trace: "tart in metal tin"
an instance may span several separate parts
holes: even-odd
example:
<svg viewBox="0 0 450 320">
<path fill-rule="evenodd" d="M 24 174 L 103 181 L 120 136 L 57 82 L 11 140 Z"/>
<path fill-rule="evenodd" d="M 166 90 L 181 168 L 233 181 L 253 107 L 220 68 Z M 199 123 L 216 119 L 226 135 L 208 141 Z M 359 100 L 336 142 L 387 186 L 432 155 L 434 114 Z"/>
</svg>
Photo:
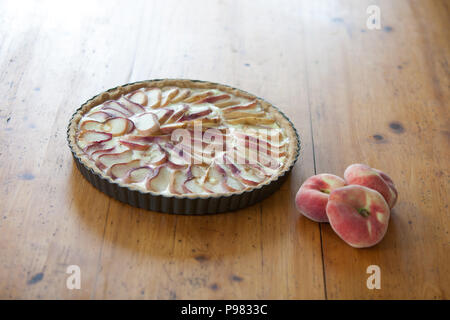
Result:
<svg viewBox="0 0 450 320">
<path fill-rule="evenodd" d="M 118 200 L 143 209 L 176 214 L 207 214 L 231 211 L 249 206 L 264 199 L 277 190 L 290 172 L 298 157 L 300 149 L 299 137 L 291 121 L 278 109 L 266 101 L 242 90 L 219 84 L 196 80 L 163 79 L 144 81 L 128 84 L 107 90 L 84 103 L 72 116 L 67 131 L 67 139 L 75 162 L 82 175 L 99 190 Z M 217 140 L 217 136 L 205 142 L 208 130 L 213 129 L 224 137 L 222 149 L 213 149 L 207 156 L 205 151 L 200 152 L 200 162 L 195 162 L 198 153 L 194 149 L 184 149 L 181 140 L 173 141 L 175 130 L 184 130 L 192 134 L 193 141 L 200 124 L 200 144 L 206 148 Z M 255 162 L 249 161 L 253 149 L 264 153 L 257 153 Z M 265 129 L 270 134 L 260 135 Z M 197 177 L 195 171 L 202 172 Z M 281 137 L 279 141 L 272 137 Z"/>
</svg>

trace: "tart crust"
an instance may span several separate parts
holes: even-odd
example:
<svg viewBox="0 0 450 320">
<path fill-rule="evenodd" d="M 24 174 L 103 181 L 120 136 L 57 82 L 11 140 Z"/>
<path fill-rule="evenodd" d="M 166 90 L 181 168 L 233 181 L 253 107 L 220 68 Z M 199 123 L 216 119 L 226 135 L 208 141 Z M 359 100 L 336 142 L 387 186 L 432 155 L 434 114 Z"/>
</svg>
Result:
<svg viewBox="0 0 450 320">
<path fill-rule="evenodd" d="M 68 142 L 74 157 L 79 162 L 90 171 L 96 174 L 110 183 L 129 190 L 136 191 L 141 193 L 170 198 L 185 199 L 202 199 L 228 197 L 254 191 L 272 183 L 289 172 L 290 172 L 298 157 L 300 149 L 300 143 L 298 135 L 291 121 L 278 109 L 268 102 L 245 91 L 224 85 L 210 82 L 196 80 L 174 79 L 163 79 L 159 80 L 148 80 L 127 84 L 110 89 L 92 98 L 82 105 L 73 115 L 70 121 L 67 132 Z M 142 88 L 163 88 L 166 87 L 173 87 L 195 89 L 216 89 L 234 96 L 251 100 L 257 100 L 264 111 L 268 112 L 282 129 L 288 139 L 287 154 L 284 162 L 278 173 L 267 179 L 258 185 L 234 192 L 200 194 L 196 193 L 189 193 L 180 195 L 176 194 L 166 195 L 148 190 L 144 190 L 136 185 L 123 183 L 122 181 L 113 179 L 97 167 L 94 162 L 87 157 L 85 153 L 77 144 L 77 136 L 80 121 L 91 109 L 109 100 L 114 100 L 118 99 L 122 96 Z"/>
</svg>

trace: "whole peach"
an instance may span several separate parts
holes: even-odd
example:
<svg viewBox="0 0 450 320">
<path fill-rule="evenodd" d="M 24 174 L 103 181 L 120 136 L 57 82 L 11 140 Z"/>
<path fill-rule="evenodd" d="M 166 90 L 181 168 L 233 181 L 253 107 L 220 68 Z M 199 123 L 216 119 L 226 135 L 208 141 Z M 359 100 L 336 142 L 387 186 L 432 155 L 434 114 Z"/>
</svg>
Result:
<svg viewBox="0 0 450 320">
<path fill-rule="evenodd" d="M 381 171 L 370 167 L 364 164 L 352 164 L 345 170 L 344 174 L 344 178 L 348 185 L 359 185 L 364 186 L 377 191 L 384 197 L 390 208 L 393 208 L 397 200 L 398 193 L 394 184 L 392 180 L 388 175 Z"/>
<path fill-rule="evenodd" d="M 332 228 L 338 235 L 342 239 L 350 245 L 356 248 L 363 248 L 372 246 L 380 242 L 386 233 L 390 217 L 390 210 L 388 204 L 379 192 L 363 186 L 355 185 L 350 185 L 333 190 L 330 195 L 326 210 L 329 221 Z"/>
<path fill-rule="evenodd" d="M 330 174 L 320 174 L 308 178 L 301 186 L 296 195 L 295 201 L 297 209 L 305 216 L 314 221 L 319 222 L 329 222 L 326 213 L 326 207 L 330 192 L 335 189 L 346 185 L 345 181 L 340 177 Z"/>
</svg>

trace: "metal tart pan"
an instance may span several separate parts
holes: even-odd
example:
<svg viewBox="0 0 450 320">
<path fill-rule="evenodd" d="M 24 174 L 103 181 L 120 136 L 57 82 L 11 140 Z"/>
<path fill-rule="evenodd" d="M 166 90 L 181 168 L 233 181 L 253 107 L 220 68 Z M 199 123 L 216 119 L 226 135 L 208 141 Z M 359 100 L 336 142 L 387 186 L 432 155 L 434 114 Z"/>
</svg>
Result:
<svg viewBox="0 0 450 320">
<path fill-rule="evenodd" d="M 289 175 L 300 154 L 300 139 L 297 131 L 292 123 L 285 114 L 272 104 L 271 104 L 283 117 L 287 119 L 295 133 L 297 141 L 296 146 L 296 153 L 294 159 L 286 171 L 268 184 L 265 184 L 252 189 L 228 195 L 221 196 L 197 197 L 186 197 L 175 195 L 171 196 L 161 195 L 131 189 L 125 186 L 122 186 L 117 183 L 112 183 L 102 176 L 83 164 L 81 160 L 73 149 L 70 143 L 69 136 L 70 124 L 73 118 L 85 104 L 98 96 L 96 96 L 86 101 L 72 116 L 67 131 L 67 138 L 74 161 L 78 169 L 85 178 L 96 188 L 111 197 L 122 202 L 126 203 L 135 207 L 158 212 L 187 215 L 199 215 L 220 213 L 233 211 L 247 207 L 259 202 L 273 194 L 279 188 Z M 167 80 L 165 79 L 156 79 L 149 81 Z M 198 80 L 189 80 L 196 82 L 205 82 Z M 122 85 L 123 86 L 139 83 L 139 82 Z M 112 88 L 107 91 L 111 91 L 117 88 Z M 256 97 L 264 102 L 266 100 Z M 242 89 L 236 89 L 244 92 Z"/>
</svg>

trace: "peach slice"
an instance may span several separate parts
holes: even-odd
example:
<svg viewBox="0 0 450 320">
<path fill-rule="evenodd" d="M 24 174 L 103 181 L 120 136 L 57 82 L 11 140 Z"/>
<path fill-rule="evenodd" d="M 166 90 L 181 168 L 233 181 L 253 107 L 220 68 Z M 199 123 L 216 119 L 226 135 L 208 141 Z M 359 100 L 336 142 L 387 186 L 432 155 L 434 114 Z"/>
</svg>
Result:
<svg viewBox="0 0 450 320">
<path fill-rule="evenodd" d="M 130 133 L 134 128 L 134 125 L 132 121 L 128 119 L 124 118 L 112 118 L 108 120 L 103 124 L 103 130 L 106 132 L 110 133 L 114 136 L 118 136 L 122 135 L 126 133 Z"/>
<path fill-rule="evenodd" d="M 205 176 L 207 171 L 207 167 L 200 165 L 193 165 L 191 166 L 190 167 L 190 174 L 194 177 L 203 180 Z"/>
<path fill-rule="evenodd" d="M 258 164 L 267 169 L 274 170 L 280 168 L 281 164 L 282 164 L 280 159 L 282 152 L 267 152 L 267 150 L 255 148 L 250 147 L 250 148 L 243 147 L 242 145 L 238 144 L 231 150 L 227 151 L 231 158 L 239 164 Z"/>
<path fill-rule="evenodd" d="M 161 125 L 165 123 L 174 113 L 174 110 L 172 109 L 163 108 L 161 109 L 156 109 L 154 112 L 156 115 L 160 124 Z"/>
<path fill-rule="evenodd" d="M 150 177 L 154 175 L 155 170 L 149 167 L 137 167 L 139 168 L 134 168 L 130 170 L 124 178 L 124 182 L 129 183 L 137 183 L 142 182 L 148 177 Z"/>
<path fill-rule="evenodd" d="M 330 194 L 326 210 L 327 215 L 331 226 L 341 239 L 351 246 L 357 248 L 364 248 L 373 246 L 380 242 L 384 236 L 388 227 L 390 216 L 390 210 L 388 204 L 379 192 L 360 185 L 351 185 L 333 190 Z"/>
<path fill-rule="evenodd" d="M 134 123 L 136 128 L 141 135 L 151 135 L 155 133 L 159 132 L 160 127 L 157 116 L 153 113 L 147 112 L 148 113 L 143 113 L 139 115 L 134 119 Z"/>
<path fill-rule="evenodd" d="M 112 115 L 106 112 L 102 111 L 97 111 L 88 115 L 89 118 L 93 120 L 100 121 L 98 122 L 103 122 L 108 119 L 113 117 Z"/>
<path fill-rule="evenodd" d="M 103 122 L 99 122 L 94 120 L 85 120 L 87 121 L 83 121 L 80 126 L 80 130 L 85 130 L 102 132 L 103 130 Z"/>
<path fill-rule="evenodd" d="M 234 149 L 228 150 L 226 152 L 226 157 L 232 162 L 230 163 L 234 165 L 241 164 L 246 164 L 250 163 L 250 162 L 245 153 L 241 152 L 238 148 L 234 147 L 232 148 Z M 224 162 L 227 163 L 228 165 L 228 162 Z"/>
<path fill-rule="evenodd" d="M 271 148 L 276 145 L 284 144 L 283 135 L 280 129 L 268 128 L 261 128 L 257 126 L 243 126 L 241 130 L 236 130 L 233 134 L 238 137 L 243 138 L 251 137 L 255 137 L 259 140 L 265 141 L 271 144 Z"/>
<path fill-rule="evenodd" d="M 271 118 L 263 117 L 254 117 L 250 116 L 252 117 L 244 117 L 231 119 L 227 120 L 229 124 L 234 124 L 232 125 L 241 124 L 247 124 L 258 125 L 271 124 L 275 123 L 275 120 Z"/>
<path fill-rule="evenodd" d="M 95 158 L 104 153 L 110 153 L 114 152 L 116 148 L 113 141 L 111 140 L 107 140 L 109 141 L 98 143 L 94 143 L 89 145 L 82 150 L 92 159 L 95 160 Z"/>
<path fill-rule="evenodd" d="M 245 164 L 238 163 L 233 162 L 232 158 L 227 155 L 224 155 L 223 158 L 226 165 L 230 170 L 233 175 L 238 179 L 244 183 L 251 186 L 255 186 L 263 182 L 267 178 L 263 171 L 256 166 Z"/>
<path fill-rule="evenodd" d="M 188 105 L 184 104 L 182 106 L 178 107 L 176 111 L 174 109 L 174 113 L 172 115 L 166 122 L 168 124 L 177 122 L 190 108 Z"/>
<path fill-rule="evenodd" d="M 190 155 L 181 147 L 175 146 L 170 143 L 165 143 L 163 147 L 166 151 L 168 153 L 169 159 L 170 162 L 173 167 L 180 168 L 186 167 L 190 164 L 191 160 Z"/>
<path fill-rule="evenodd" d="M 215 165 L 211 165 L 208 169 L 206 175 L 203 185 L 203 188 L 207 191 L 211 193 L 224 193 L 228 191 L 228 188 L 225 187 L 226 176 L 226 172 L 220 167 Z"/>
<path fill-rule="evenodd" d="M 240 104 L 240 102 L 239 100 L 229 99 L 231 100 L 221 101 L 214 103 L 215 106 L 219 108 L 223 108 Z"/>
<path fill-rule="evenodd" d="M 364 164 L 352 164 L 345 170 L 344 174 L 344 178 L 348 184 L 357 185 L 361 185 L 370 188 L 379 192 L 384 197 L 390 208 L 393 208 L 397 200 L 398 193 L 394 184 L 391 178 L 386 174 L 376 169 L 374 169 Z"/>
<path fill-rule="evenodd" d="M 171 103 L 172 99 L 176 97 L 178 95 L 179 91 L 179 89 L 177 88 L 167 88 L 162 94 L 160 107 L 163 107 Z"/>
<path fill-rule="evenodd" d="M 91 144 L 84 148 L 83 151 L 89 156 L 94 152 L 100 150 L 104 150 L 109 149 L 114 147 L 114 144 L 109 145 L 110 142 L 113 142 L 110 140 L 106 142 L 96 143 Z"/>
<path fill-rule="evenodd" d="M 129 162 L 132 160 L 133 152 L 132 150 L 127 150 L 120 153 L 106 154 L 100 155 L 95 162 L 98 168 L 100 169 L 104 169 L 109 167 L 117 163 L 122 163 Z"/>
<path fill-rule="evenodd" d="M 152 177 L 148 179 L 146 185 L 147 189 L 159 193 L 165 191 L 169 185 L 170 180 L 170 176 L 171 174 L 169 169 L 165 166 L 161 166 L 157 168 L 156 167 L 155 173 Z"/>
<path fill-rule="evenodd" d="M 158 144 L 151 144 L 150 149 L 146 151 L 143 155 L 142 153 L 143 160 L 146 164 L 154 166 L 159 166 L 167 162 L 168 160 L 168 155 L 166 151 Z"/>
<path fill-rule="evenodd" d="M 175 170 L 172 175 L 170 180 L 170 184 L 169 189 L 171 193 L 176 194 L 184 194 L 185 190 L 183 189 L 183 185 L 186 179 L 186 173 L 183 171 L 179 170 Z"/>
<path fill-rule="evenodd" d="M 267 159 L 264 158 L 267 157 L 271 157 L 275 159 L 276 160 L 281 157 L 286 155 L 286 151 L 285 148 L 280 148 L 276 147 L 272 148 L 267 144 L 263 142 L 259 143 L 255 143 L 255 141 L 248 141 L 248 140 L 244 142 L 245 148 L 252 152 L 257 152 L 260 158 L 261 163 L 262 162 Z M 238 149 L 243 147 L 239 143 L 238 145 Z M 242 141 L 238 141 L 241 142 L 242 144 Z"/>
<path fill-rule="evenodd" d="M 105 149 L 100 149 L 92 152 L 90 156 L 90 157 L 94 162 L 100 156 L 106 154 L 116 153 L 118 151 L 116 147 L 113 147 Z"/>
<path fill-rule="evenodd" d="M 233 112 L 225 113 L 224 118 L 228 120 L 240 118 L 253 117 L 264 117 L 266 113 L 263 111 L 257 111 L 253 112 L 245 111 L 235 111 Z"/>
<path fill-rule="evenodd" d="M 244 110 L 251 109 L 257 106 L 258 104 L 258 102 L 257 101 L 253 101 L 246 104 L 236 105 L 238 106 L 233 106 L 222 109 L 222 112 L 225 113 L 233 112 L 239 110 Z"/>
<path fill-rule="evenodd" d="M 188 166 L 189 165 L 185 163 L 181 163 L 171 162 L 173 161 L 169 159 L 168 161 L 167 159 L 167 166 L 172 169 L 186 169 Z"/>
<path fill-rule="evenodd" d="M 157 88 L 148 88 L 150 89 L 146 89 L 146 94 L 148 98 L 148 101 L 147 106 L 150 108 L 157 108 L 160 106 L 161 102 L 161 95 L 162 97 L 161 89 Z"/>
<path fill-rule="evenodd" d="M 149 149 L 150 147 L 150 145 L 137 142 L 133 142 L 125 140 L 120 140 L 119 142 L 130 149 L 144 151 Z"/>
<path fill-rule="evenodd" d="M 108 110 L 109 113 L 119 113 L 119 116 L 124 117 L 128 117 L 133 115 L 134 113 L 132 112 L 122 104 L 116 101 L 113 101 L 112 100 L 104 102 L 102 109 L 107 110 Z"/>
<path fill-rule="evenodd" d="M 265 167 L 260 164 L 256 164 L 253 166 L 257 166 L 261 173 L 267 177 L 271 177 L 279 172 L 279 168 L 275 168 Z"/>
<path fill-rule="evenodd" d="M 265 169 L 275 170 L 280 168 L 282 164 L 280 157 L 282 157 L 275 154 L 271 155 L 266 154 L 262 152 L 258 153 L 258 164 L 262 165 Z"/>
<path fill-rule="evenodd" d="M 170 134 L 166 134 L 164 135 L 153 135 L 147 136 L 131 135 L 127 136 L 127 140 L 132 142 L 136 142 L 144 144 L 145 143 L 159 143 L 166 142 L 170 140 L 171 136 Z"/>
<path fill-rule="evenodd" d="M 210 96 L 195 102 L 195 104 L 209 103 L 213 104 L 217 102 L 222 100 L 229 99 L 230 97 L 230 95 L 226 94 L 222 94 L 224 95 Z"/>
<path fill-rule="evenodd" d="M 171 100 L 171 102 L 172 104 L 180 102 L 188 98 L 191 94 L 191 90 L 186 88 L 181 88 L 179 91 L 178 95 Z"/>
<path fill-rule="evenodd" d="M 188 114 L 186 112 L 179 120 L 180 122 L 193 120 L 206 116 L 212 112 L 212 109 L 207 106 L 204 106 L 206 107 L 196 109 L 192 112 Z"/>
<path fill-rule="evenodd" d="M 100 132 L 89 130 L 85 131 L 83 131 L 79 134 L 78 141 L 78 145 L 79 145 L 82 150 L 90 144 L 106 142 L 112 139 L 112 134 L 103 132 Z"/>
<path fill-rule="evenodd" d="M 129 132 L 133 130 L 134 125 L 129 119 L 123 118 L 111 118 L 103 122 L 99 122 L 92 120 L 87 120 L 82 123 L 80 127 L 81 130 L 84 130 L 110 133 L 114 136 L 122 135 Z"/>
<path fill-rule="evenodd" d="M 185 193 L 204 193 L 205 191 L 203 187 L 203 183 L 206 175 L 207 170 L 204 166 L 196 165 L 191 165 L 188 169 L 186 173 L 186 179 L 182 187 Z"/>
<path fill-rule="evenodd" d="M 333 174 L 320 174 L 308 178 L 302 185 L 298 191 L 295 198 L 296 209 L 306 217 L 317 222 L 328 222 L 328 218 L 326 212 L 326 208 L 330 193 L 335 189 L 343 187 L 346 185 L 345 180 Z"/>
<path fill-rule="evenodd" d="M 177 165 L 194 164 L 206 164 L 211 162 L 212 158 L 208 155 L 203 156 L 203 148 L 199 147 L 196 145 L 192 145 L 192 148 L 183 143 L 179 143 L 176 147 L 180 149 L 179 153 L 174 155 L 175 156 L 170 159 L 174 160 Z M 182 158 L 177 161 L 177 157 Z"/>
<path fill-rule="evenodd" d="M 198 179 L 192 179 L 185 181 L 185 182 L 182 187 L 184 192 L 187 193 L 198 193 L 196 194 L 204 193 L 205 191 L 200 183 Z"/>
<path fill-rule="evenodd" d="M 127 173 L 131 170 L 140 167 L 140 161 L 141 160 L 137 159 L 126 163 L 117 163 L 111 166 L 109 169 L 107 174 L 111 176 L 111 178 L 116 179 L 121 179 L 127 176 Z"/>
<path fill-rule="evenodd" d="M 145 108 L 141 105 L 136 103 L 125 97 L 122 97 L 119 102 L 131 112 L 134 114 L 139 114 L 145 112 Z M 146 97 L 147 97 L 145 94 L 143 95 Z"/>
<path fill-rule="evenodd" d="M 252 148 L 267 154 L 278 154 L 283 153 L 287 150 L 285 150 L 285 145 L 286 145 L 284 141 L 280 143 L 276 144 L 274 144 L 257 137 L 249 137 L 249 139 L 245 139 L 237 138 L 237 141 L 239 146 L 243 145 L 248 148 Z"/>
<path fill-rule="evenodd" d="M 148 103 L 148 96 L 141 90 L 136 90 L 128 95 L 128 99 L 132 102 L 133 102 L 142 106 L 146 106 Z"/>
<path fill-rule="evenodd" d="M 190 128 L 195 128 L 195 126 L 200 126 L 203 128 L 214 128 L 221 124 L 221 119 L 218 117 L 214 117 L 212 118 L 202 118 L 189 121 L 185 122 L 187 127 Z"/>
<path fill-rule="evenodd" d="M 243 146 L 252 148 L 256 148 L 255 143 L 257 145 L 257 149 L 263 153 L 271 155 L 277 155 L 281 156 L 286 152 L 285 148 L 286 144 L 285 141 L 278 141 L 280 140 L 277 134 L 273 135 L 264 134 L 264 137 L 256 135 L 252 135 L 258 133 L 249 134 L 241 132 L 234 132 L 233 134 L 236 138 L 237 144 L 239 147 Z"/>
<path fill-rule="evenodd" d="M 183 190 L 187 193 L 205 193 L 206 190 L 203 188 L 203 184 L 205 179 L 207 170 L 208 169 L 203 166 L 197 165 L 191 165 L 188 169 L 187 174 L 187 178 L 184 184 L 183 185 Z"/>
<path fill-rule="evenodd" d="M 239 171 L 238 167 L 235 165 L 233 157 L 228 154 L 230 153 L 225 153 L 222 158 L 223 160 L 223 164 L 224 164 L 230 169 L 232 174 L 234 175 L 238 173 Z"/>
<path fill-rule="evenodd" d="M 220 177 L 216 180 L 221 180 L 221 185 L 220 192 L 230 192 L 234 192 L 242 190 L 246 188 L 240 181 L 232 176 L 231 175 L 225 168 L 217 163 L 216 163 L 214 168 L 218 171 L 214 174 L 219 176 Z M 215 189 L 207 186 L 206 187 L 207 189 L 211 191 Z M 216 192 L 219 192 L 217 189 Z M 205 180 L 205 184 L 207 184 L 206 182 Z"/>
<path fill-rule="evenodd" d="M 177 129 L 180 129 L 186 127 L 186 123 L 178 122 L 177 123 L 165 124 L 161 126 L 160 125 L 160 130 L 162 134 L 168 134 L 172 132 Z"/>
<path fill-rule="evenodd" d="M 238 180 L 231 176 L 226 176 L 224 183 L 224 187 L 230 192 L 234 192 L 239 191 L 245 189 L 245 186 Z"/>
<path fill-rule="evenodd" d="M 228 133 L 230 128 L 226 126 L 224 126 L 221 122 L 219 117 L 218 122 L 215 122 L 207 123 L 201 128 L 202 130 L 202 132 L 206 132 L 210 129 L 218 130 L 224 134 L 226 134 Z M 214 121 L 216 121 L 215 119 Z"/>
<path fill-rule="evenodd" d="M 240 172 L 238 176 L 241 180 L 243 182 L 248 185 L 254 186 L 259 184 L 266 180 L 266 176 L 256 167 L 249 165 L 241 165 L 240 167 L 239 165 Z"/>
<path fill-rule="evenodd" d="M 265 167 L 273 169 L 278 169 L 281 163 L 279 159 L 287 153 L 283 150 L 279 151 L 274 151 L 263 148 L 263 147 L 253 143 L 250 143 L 248 148 L 238 144 L 235 148 L 236 152 L 235 156 L 238 163 L 251 163 L 255 164 L 258 163 Z"/>
<path fill-rule="evenodd" d="M 185 100 L 185 102 L 192 103 L 199 101 L 210 96 L 214 95 L 214 92 L 210 91 L 205 91 L 207 92 L 201 92 L 190 96 L 190 97 Z"/>
<path fill-rule="evenodd" d="M 128 115 L 115 109 L 110 108 L 106 108 L 107 112 L 107 113 L 111 115 L 111 117 L 128 117 Z M 104 106 L 103 108 L 105 109 Z"/>
</svg>

